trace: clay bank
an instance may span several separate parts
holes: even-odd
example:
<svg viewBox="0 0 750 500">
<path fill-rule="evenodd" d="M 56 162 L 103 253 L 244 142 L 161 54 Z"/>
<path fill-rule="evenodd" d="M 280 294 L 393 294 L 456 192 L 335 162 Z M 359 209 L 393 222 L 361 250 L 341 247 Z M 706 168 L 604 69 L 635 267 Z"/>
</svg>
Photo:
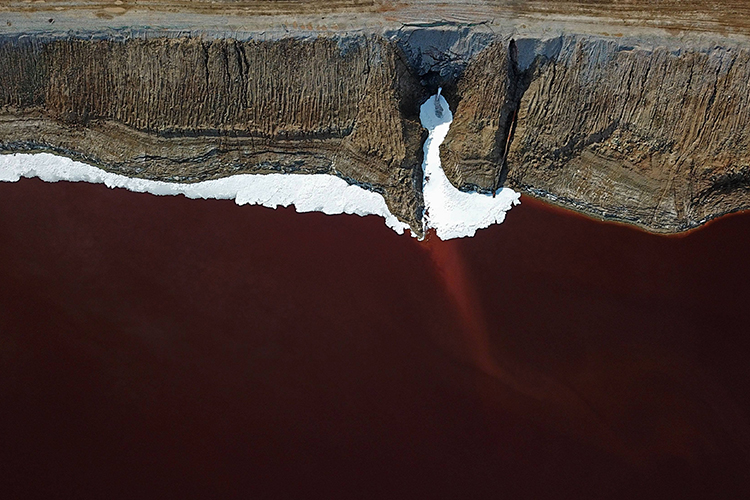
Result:
<svg viewBox="0 0 750 500">
<path fill-rule="evenodd" d="M 389 212 L 418 235 L 425 227 L 423 148 L 428 135 L 419 118 L 420 106 L 441 87 L 454 119 L 439 152 L 443 170 L 453 187 L 465 192 L 494 193 L 504 188 L 546 199 L 594 216 L 634 224 L 655 232 L 678 232 L 750 206 L 750 86 L 750 50 L 746 6 L 718 2 L 734 13 L 731 21 L 697 2 L 631 3 L 606 9 L 604 3 L 534 2 L 509 8 L 506 2 L 469 2 L 463 7 L 434 3 L 336 2 L 305 7 L 294 2 L 117 2 L 115 7 L 97 2 L 53 1 L 43 5 L 11 1 L 0 14 L 0 153 L 49 152 L 90 164 L 117 175 L 173 183 L 197 183 L 242 174 L 327 174 L 382 196 Z"/>
</svg>

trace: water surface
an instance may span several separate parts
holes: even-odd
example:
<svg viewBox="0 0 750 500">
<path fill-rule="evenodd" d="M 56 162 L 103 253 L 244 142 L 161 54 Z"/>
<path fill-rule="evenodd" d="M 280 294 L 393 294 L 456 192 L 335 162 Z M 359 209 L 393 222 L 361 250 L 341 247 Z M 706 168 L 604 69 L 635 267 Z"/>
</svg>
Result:
<svg viewBox="0 0 750 500">
<path fill-rule="evenodd" d="M 524 198 L 501 225 L 479 231 L 473 239 L 420 241 L 393 233 L 376 217 L 338 216 L 237 206 L 231 201 L 157 197 L 81 183 L 47 184 L 33 178 L 0 185 L 0 452 L 2 490 L 25 496 L 131 498 L 165 496 L 226 497 L 389 497 L 444 498 L 737 497 L 748 482 L 750 387 L 748 324 L 750 215 L 729 216 L 685 237 L 658 237 L 619 225 L 598 223 Z"/>
</svg>

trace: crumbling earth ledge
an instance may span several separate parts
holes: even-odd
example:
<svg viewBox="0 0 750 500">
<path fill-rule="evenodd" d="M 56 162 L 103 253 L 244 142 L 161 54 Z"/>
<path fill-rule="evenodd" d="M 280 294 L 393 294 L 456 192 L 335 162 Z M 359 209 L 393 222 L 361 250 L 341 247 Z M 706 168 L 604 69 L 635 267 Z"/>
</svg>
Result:
<svg viewBox="0 0 750 500">
<path fill-rule="evenodd" d="M 421 158 L 425 133 L 418 122 L 418 106 L 441 85 L 454 113 L 454 122 L 440 151 L 447 176 L 457 188 L 485 192 L 506 186 L 597 217 L 627 222 L 655 232 L 679 232 L 730 212 L 750 208 L 750 85 L 750 8 L 743 2 L 617 2 L 379 2 L 163 1 L 113 2 L 50 0 L 43 4 L 11 0 L 0 8 L 0 152 L 49 150 L 129 176 L 189 183 L 239 173 L 329 173 L 382 194 L 392 212 L 419 233 L 422 227 Z"/>
</svg>

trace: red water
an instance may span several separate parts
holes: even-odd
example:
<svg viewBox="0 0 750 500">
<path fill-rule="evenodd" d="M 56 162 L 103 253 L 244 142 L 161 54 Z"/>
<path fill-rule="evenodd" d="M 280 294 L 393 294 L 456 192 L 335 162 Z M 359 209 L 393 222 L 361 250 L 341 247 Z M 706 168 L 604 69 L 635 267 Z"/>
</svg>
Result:
<svg viewBox="0 0 750 500">
<path fill-rule="evenodd" d="M 686 237 L 665 238 L 572 215 L 525 198 L 503 223 L 466 240 L 417 242 L 389 231 L 379 218 L 296 213 L 291 209 L 238 208 L 233 202 L 150 196 L 94 185 L 26 181 L 0 185 L 0 488 L 3 498 L 313 498 L 736 498 L 748 493 L 750 462 L 750 318 L 748 314 L 750 215 L 730 216 Z"/>
</svg>

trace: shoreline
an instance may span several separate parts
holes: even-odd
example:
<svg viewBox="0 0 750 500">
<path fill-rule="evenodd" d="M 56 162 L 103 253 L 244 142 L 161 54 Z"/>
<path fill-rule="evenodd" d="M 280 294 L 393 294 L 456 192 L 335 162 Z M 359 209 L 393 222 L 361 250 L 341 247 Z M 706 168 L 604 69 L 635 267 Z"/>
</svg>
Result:
<svg viewBox="0 0 750 500">
<path fill-rule="evenodd" d="M 511 497 L 584 498 L 747 497 L 747 417 L 750 413 L 750 345 L 742 312 L 748 300 L 748 216 L 685 239 L 658 238 L 593 222 L 528 200 L 500 226 L 480 231 L 477 237 L 426 244 L 396 235 L 373 217 L 333 217 L 291 210 L 239 209 L 231 201 L 138 195 L 86 183 L 49 183 L 25 178 L 16 186 L 0 184 L 0 256 L 0 310 L 7 355 L 0 367 L 5 384 L 0 399 L 9 408 L 0 417 L 11 441 L 0 452 L 7 470 L 0 481 L 11 496 L 105 496 L 115 488 L 122 497 L 191 496 L 294 498 L 309 495 L 311 480 L 328 497 L 415 497 L 496 498 L 499 482 Z"/>
<path fill-rule="evenodd" d="M 598 223 L 624 227 L 646 234 L 661 237 L 678 239 L 690 236 L 718 222 L 734 216 L 741 216 L 750 213 L 750 209 L 747 208 L 741 209 L 715 216 L 693 227 L 674 232 L 664 231 L 656 231 L 646 226 L 634 222 L 602 217 L 594 212 L 588 211 L 571 204 L 567 204 L 560 203 L 551 198 L 537 195 L 520 189 L 519 191 L 522 196 L 520 200 L 522 205 L 529 202 L 548 209 L 552 211 L 558 211 L 563 214 L 580 217 L 580 218 Z"/>
<path fill-rule="evenodd" d="M 629 224 L 656 234 L 678 234 L 698 228 L 713 219 L 748 208 L 749 173 L 742 167 L 750 156 L 750 136 L 736 123 L 745 120 L 747 94 L 743 84 L 750 64 L 750 8 L 725 0 L 708 16 L 699 2 L 660 3 L 658 7 L 612 6 L 594 2 L 580 8 L 566 2 L 491 3 L 470 1 L 461 11 L 439 2 L 340 2 L 331 7 L 291 3 L 283 11 L 273 11 L 271 2 L 186 3 L 169 1 L 104 3 L 54 0 L 42 4 L 15 1 L 0 8 L 0 60 L 13 70 L 0 77 L 0 150 L 22 152 L 26 148 L 67 152 L 124 175 L 141 175 L 149 147 L 165 159 L 148 174 L 155 179 L 195 180 L 223 176 L 222 163 L 253 172 L 328 172 L 387 195 L 392 211 L 418 231 L 422 203 L 418 167 L 423 132 L 416 122 L 418 101 L 442 86 L 458 120 L 446 140 L 448 181 L 463 191 L 493 192 L 503 174 L 509 176 L 504 185 L 599 220 Z M 738 7 L 730 19 L 719 11 L 724 4 Z M 370 117 L 355 112 L 365 98 Z M 387 99 L 380 98 L 375 88 L 389 88 Z M 299 74 L 316 72 L 300 86 Z M 379 72 L 374 80 L 366 75 L 375 65 Z M 288 60 L 302 61 L 288 72 Z M 648 11 L 653 19 L 639 23 Z M 176 93 L 190 98 L 175 101 Z"/>
</svg>

